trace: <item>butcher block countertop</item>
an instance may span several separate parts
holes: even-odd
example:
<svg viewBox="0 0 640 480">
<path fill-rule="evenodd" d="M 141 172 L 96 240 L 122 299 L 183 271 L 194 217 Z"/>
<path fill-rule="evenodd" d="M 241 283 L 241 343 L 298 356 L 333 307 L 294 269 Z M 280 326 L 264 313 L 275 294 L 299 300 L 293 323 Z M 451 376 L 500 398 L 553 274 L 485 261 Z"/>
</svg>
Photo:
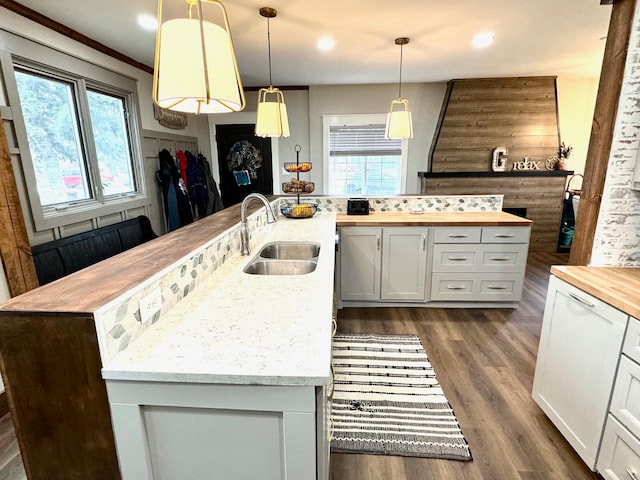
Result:
<svg viewBox="0 0 640 480">
<path fill-rule="evenodd" d="M 551 266 L 551 273 L 557 277 L 632 316 L 636 318 L 640 318 L 640 278 L 640 268 L 622 267 L 599 267 L 577 266 Z"/>
<path fill-rule="evenodd" d="M 372 212 L 368 215 L 349 215 L 342 213 L 337 214 L 336 221 L 338 227 L 357 226 L 530 226 L 533 222 L 528 219 L 501 211 L 499 212 L 453 212 L 441 213 L 425 212 L 421 213 L 399 212 Z"/>
</svg>

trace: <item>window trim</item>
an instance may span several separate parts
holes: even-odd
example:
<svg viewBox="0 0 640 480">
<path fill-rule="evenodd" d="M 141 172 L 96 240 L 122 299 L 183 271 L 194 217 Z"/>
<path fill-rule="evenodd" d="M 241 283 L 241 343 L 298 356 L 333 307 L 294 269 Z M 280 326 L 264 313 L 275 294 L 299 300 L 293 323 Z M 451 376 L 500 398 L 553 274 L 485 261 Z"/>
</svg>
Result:
<svg viewBox="0 0 640 480">
<path fill-rule="evenodd" d="M 12 52 L 0 51 L 0 66 L 8 100 L 13 116 L 13 121 L 26 194 L 35 230 L 41 231 L 97 218 L 148 205 L 147 191 L 141 142 L 141 122 L 136 80 L 34 42 L 33 49 L 17 48 Z M 118 195 L 103 196 L 100 188 L 95 188 L 93 181 L 91 187 L 92 199 L 51 206 L 42 206 L 36 184 L 36 178 L 18 92 L 14 64 L 23 69 L 73 83 L 76 94 L 87 89 L 114 95 L 124 99 L 126 109 L 132 167 L 136 188 L 135 192 Z M 78 116 L 82 124 L 81 137 L 87 157 L 87 168 L 90 178 L 99 178 L 97 159 L 92 135 L 87 135 L 91 130 L 91 122 L 87 99 L 81 93 L 76 99 L 78 106 Z M 53 68 L 52 64 L 62 66 Z"/>
<path fill-rule="evenodd" d="M 343 115 L 323 115 L 323 161 L 324 169 L 323 181 L 325 186 L 325 193 L 328 194 L 329 189 L 330 151 L 329 147 L 330 141 L 330 127 L 335 126 L 350 126 L 373 125 L 386 125 L 387 114 L 345 114 Z M 400 175 L 400 191 L 395 195 L 401 195 L 406 193 L 407 189 L 406 181 L 408 162 L 408 140 L 402 140 L 401 170 Z"/>
</svg>

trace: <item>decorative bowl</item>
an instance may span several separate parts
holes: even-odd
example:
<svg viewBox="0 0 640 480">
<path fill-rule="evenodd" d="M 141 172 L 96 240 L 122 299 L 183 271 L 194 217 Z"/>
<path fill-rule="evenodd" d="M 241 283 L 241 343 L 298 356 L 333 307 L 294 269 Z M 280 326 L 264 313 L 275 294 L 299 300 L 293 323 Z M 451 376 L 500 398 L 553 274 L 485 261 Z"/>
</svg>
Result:
<svg viewBox="0 0 640 480">
<path fill-rule="evenodd" d="M 300 203 L 302 204 L 295 204 L 281 207 L 281 212 L 285 217 L 290 218 L 309 218 L 313 216 L 317 211 L 317 204 Z"/>
<path fill-rule="evenodd" d="M 291 194 L 300 194 L 311 193 L 315 190 L 315 186 L 314 182 L 310 182 L 293 179 L 291 182 L 286 182 L 282 184 L 282 189 L 284 193 Z"/>
<path fill-rule="evenodd" d="M 292 173 L 301 172 L 309 172 L 312 168 L 312 162 L 285 162 L 284 167 L 285 171 Z"/>
</svg>

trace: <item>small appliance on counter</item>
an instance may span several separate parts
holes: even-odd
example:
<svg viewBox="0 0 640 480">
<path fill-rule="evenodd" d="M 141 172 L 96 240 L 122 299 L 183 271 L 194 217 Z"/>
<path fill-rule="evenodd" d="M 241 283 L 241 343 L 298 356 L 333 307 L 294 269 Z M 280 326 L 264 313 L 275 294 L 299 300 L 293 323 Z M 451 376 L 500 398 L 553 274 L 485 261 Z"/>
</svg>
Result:
<svg viewBox="0 0 640 480">
<path fill-rule="evenodd" d="M 349 198 L 347 204 L 347 215 L 369 215 L 369 200 L 365 198 Z"/>
</svg>

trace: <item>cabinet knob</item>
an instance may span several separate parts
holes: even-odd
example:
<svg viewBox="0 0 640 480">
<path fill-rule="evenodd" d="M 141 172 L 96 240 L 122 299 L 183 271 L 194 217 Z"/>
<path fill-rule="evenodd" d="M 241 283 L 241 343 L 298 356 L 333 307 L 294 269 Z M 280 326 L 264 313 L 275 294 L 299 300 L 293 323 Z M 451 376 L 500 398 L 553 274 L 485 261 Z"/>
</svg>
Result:
<svg viewBox="0 0 640 480">
<path fill-rule="evenodd" d="M 626 467 L 626 472 L 631 479 L 633 480 L 637 480 L 637 476 L 635 472 L 629 467 Z"/>
</svg>

